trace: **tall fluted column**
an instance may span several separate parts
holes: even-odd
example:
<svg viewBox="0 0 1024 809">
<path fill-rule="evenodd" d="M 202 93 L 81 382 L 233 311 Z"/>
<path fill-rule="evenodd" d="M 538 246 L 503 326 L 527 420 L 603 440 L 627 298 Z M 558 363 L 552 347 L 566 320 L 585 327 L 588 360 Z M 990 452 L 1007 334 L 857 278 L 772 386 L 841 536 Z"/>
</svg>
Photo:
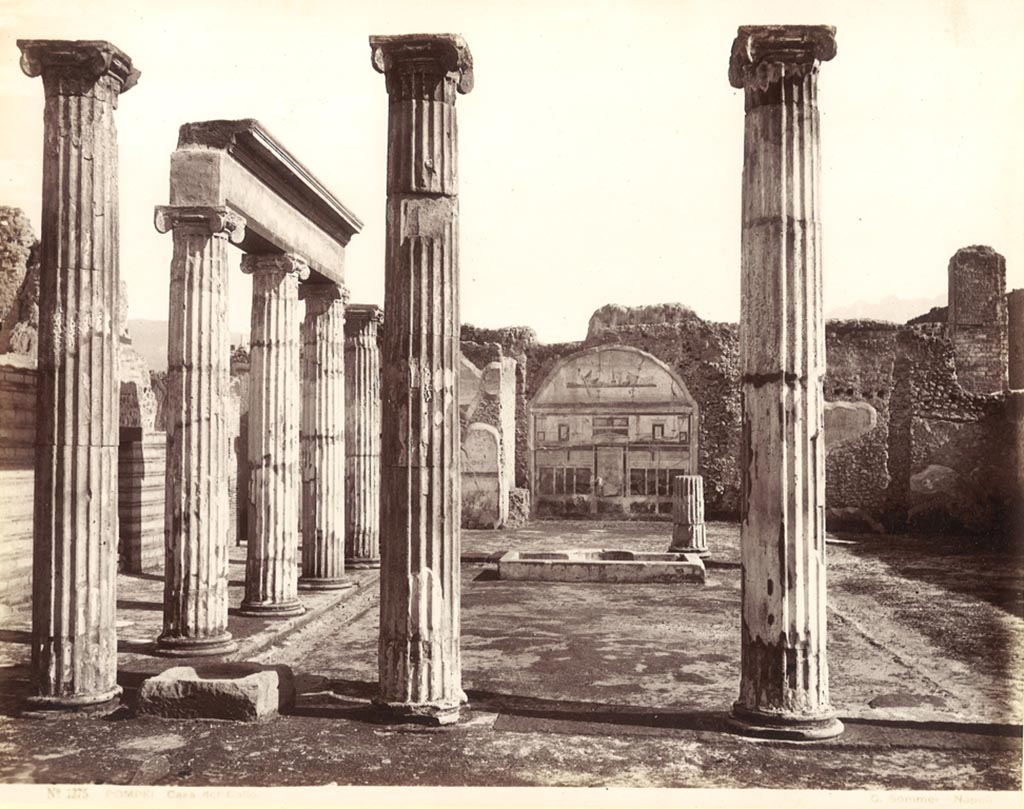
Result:
<svg viewBox="0 0 1024 809">
<path fill-rule="evenodd" d="M 345 490 L 346 512 L 345 563 L 348 568 L 375 568 L 380 566 L 380 551 L 379 536 L 381 423 L 380 354 L 378 343 L 378 327 L 383 317 L 382 310 L 372 305 L 350 305 L 346 308 L 345 339 L 346 407 L 346 477 Z"/>
<path fill-rule="evenodd" d="M 301 375 L 302 387 L 301 425 L 300 434 L 302 494 L 301 530 L 302 536 L 302 575 L 298 582 L 301 589 L 322 590 L 346 588 L 353 584 L 344 578 L 345 565 L 345 305 L 348 295 L 344 288 L 334 284 L 305 284 L 300 289 L 300 297 L 306 301 L 305 317 L 302 323 Z"/>
<path fill-rule="evenodd" d="M 18 40 L 22 69 L 29 77 L 42 76 L 45 94 L 40 271 L 38 377 L 34 509 L 32 672 L 36 694 L 29 701 L 29 713 L 71 710 L 103 711 L 113 706 L 118 695 L 115 620 L 118 531 L 117 486 L 119 402 L 118 363 L 119 249 L 117 143 L 114 115 L 119 95 L 134 86 L 139 74 L 126 54 L 105 41 Z"/>
<path fill-rule="evenodd" d="M 168 428 L 165 482 L 165 572 L 163 631 L 157 641 L 157 653 L 173 656 L 223 655 L 237 648 L 228 629 L 229 442 L 228 405 L 230 354 L 227 315 L 229 241 L 239 243 L 244 235 L 244 220 L 225 208 L 158 206 L 154 222 L 159 232 L 173 231 L 173 253 L 170 276 L 166 411 Z"/>
<path fill-rule="evenodd" d="M 819 200 L 819 122 L 816 89 L 818 66 L 835 55 L 834 28 L 822 26 L 741 26 L 733 47 L 728 78 L 734 87 L 745 88 L 746 110 L 742 206 L 741 311 L 742 434 L 741 463 L 742 649 L 740 695 L 732 710 L 735 727 L 744 734 L 804 739 L 829 737 L 843 731 L 829 703 L 826 652 L 825 480 L 822 381 L 825 371 Z"/>
<path fill-rule="evenodd" d="M 299 477 L 299 421 L 300 417 L 298 283 L 309 275 L 309 268 L 298 256 L 275 254 L 250 254 L 243 257 L 242 270 L 253 275 L 248 441 L 249 475 L 249 517 L 245 594 L 239 614 L 263 617 L 284 617 L 303 613 L 304 609 L 297 595 L 300 482 Z"/>
<path fill-rule="evenodd" d="M 400 718 L 445 724 L 457 721 L 462 692 L 460 649 L 460 435 L 458 392 L 460 350 L 458 284 L 456 93 L 472 89 L 472 60 L 463 38 L 454 35 L 370 37 L 374 68 L 385 74 L 389 103 L 389 122 L 385 283 L 385 310 L 389 316 L 384 336 L 382 382 L 381 612 L 379 646 L 379 704 Z"/>
</svg>

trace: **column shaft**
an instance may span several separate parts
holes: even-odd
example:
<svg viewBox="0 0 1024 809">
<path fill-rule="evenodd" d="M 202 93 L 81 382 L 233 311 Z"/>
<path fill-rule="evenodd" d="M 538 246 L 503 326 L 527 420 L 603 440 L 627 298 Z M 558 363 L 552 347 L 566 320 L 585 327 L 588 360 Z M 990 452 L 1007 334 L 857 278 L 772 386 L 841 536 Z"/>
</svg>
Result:
<svg viewBox="0 0 1024 809">
<path fill-rule="evenodd" d="M 346 291 L 333 284 L 307 285 L 299 290 L 306 303 L 306 313 L 301 327 L 302 343 L 301 367 L 302 385 L 301 427 L 300 431 L 302 494 L 302 574 L 298 587 L 305 589 L 338 589 L 352 585 L 345 580 L 345 313 Z"/>
<path fill-rule="evenodd" d="M 741 309 L 742 455 L 741 551 L 742 557 L 742 650 L 740 696 L 732 711 L 741 731 L 752 734 L 804 738 L 828 737 L 843 730 L 829 705 L 826 654 L 823 403 L 822 386 L 825 364 L 818 186 L 820 170 L 816 89 L 818 61 L 835 55 L 834 31 L 825 27 L 741 27 L 730 68 L 740 68 L 735 85 L 747 88 L 743 201 Z"/>
<path fill-rule="evenodd" d="M 381 310 L 374 306 L 349 306 L 346 311 L 346 335 L 345 354 L 346 376 L 346 530 L 345 565 L 350 568 L 380 567 L 379 523 L 381 427 L 380 352 L 378 344 L 378 325 L 381 321 Z"/>
<path fill-rule="evenodd" d="M 471 87 L 470 58 L 461 37 L 371 37 L 375 67 L 386 74 L 389 97 L 388 188 L 384 309 L 389 315 L 383 343 L 382 399 L 380 692 L 379 702 L 400 717 L 445 723 L 457 721 L 462 692 L 460 649 L 460 431 L 458 405 L 459 337 L 456 136 L 455 101 L 457 90 Z"/>
<path fill-rule="evenodd" d="M 115 621 L 118 532 L 117 487 L 119 387 L 118 382 L 118 311 L 119 307 L 117 145 L 114 112 L 119 94 L 133 86 L 138 76 L 127 56 L 106 42 L 19 41 L 25 74 L 43 77 L 45 94 L 39 308 L 39 333 L 34 518 L 32 669 L 35 691 L 28 707 L 38 715 L 61 710 L 107 710 L 118 695 Z"/>
<path fill-rule="evenodd" d="M 707 556 L 708 552 L 704 514 L 703 478 L 698 475 L 674 476 L 673 483 L 673 538 L 669 551 L 696 553 Z"/>
<path fill-rule="evenodd" d="M 305 611 L 297 595 L 300 481 L 299 476 L 299 423 L 300 419 L 298 281 L 309 274 L 306 265 L 292 256 L 255 254 L 243 257 L 242 270 L 253 275 L 249 422 L 248 427 L 249 490 L 248 539 L 245 594 L 239 614 L 281 618 Z"/>
<path fill-rule="evenodd" d="M 157 641 L 157 653 L 175 656 L 225 654 L 237 648 L 228 631 L 229 440 L 228 401 L 230 355 L 227 316 L 228 268 L 228 241 L 241 241 L 245 231 L 241 218 L 221 208 L 158 207 L 156 228 L 163 232 L 173 228 L 173 252 L 169 293 L 168 370 L 165 410 L 168 430 L 165 487 L 165 574 L 163 631 Z"/>
</svg>

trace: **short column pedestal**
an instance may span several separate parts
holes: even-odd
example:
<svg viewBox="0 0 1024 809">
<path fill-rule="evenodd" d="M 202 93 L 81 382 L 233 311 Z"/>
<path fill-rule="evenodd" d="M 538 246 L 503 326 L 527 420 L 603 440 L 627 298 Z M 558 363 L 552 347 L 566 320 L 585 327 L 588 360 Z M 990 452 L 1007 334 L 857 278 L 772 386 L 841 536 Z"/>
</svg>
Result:
<svg viewBox="0 0 1024 809">
<path fill-rule="evenodd" d="M 704 515 L 704 503 L 703 478 L 698 475 L 680 475 L 673 478 L 673 536 L 669 551 L 675 553 L 690 553 L 705 557 L 710 555 L 707 543 Z"/>
</svg>

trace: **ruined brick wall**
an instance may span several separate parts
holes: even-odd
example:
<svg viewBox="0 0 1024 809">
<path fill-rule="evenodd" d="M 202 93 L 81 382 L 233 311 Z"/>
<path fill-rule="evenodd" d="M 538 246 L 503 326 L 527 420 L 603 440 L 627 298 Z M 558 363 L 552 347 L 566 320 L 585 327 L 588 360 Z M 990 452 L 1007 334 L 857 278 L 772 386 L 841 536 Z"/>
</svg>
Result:
<svg viewBox="0 0 1024 809">
<path fill-rule="evenodd" d="M 36 392 L 36 371 L 33 363 L 22 357 L 2 356 L 0 360 L 0 513 L 3 517 L 0 533 L 0 614 L 7 608 L 25 605 L 31 598 Z"/>
<path fill-rule="evenodd" d="M 875 321 L 849 320 L 828 322 L 826 326 L 827 370 L 823 385 L 826 402 L 853 402 L 864 403 L 874 409 L 877 418 L 876 427 L 849 441 L 838 444 L 826 430 L 826 501 L 833 523 L 841 519 L 841 513 L 848 509 L 863 511 L 874 521 L 881 521 L 886 511 L 889 481 L 890 408 L 897 335 L 900 327 L 895 324 Z"/>
<path fill-rule="evenodd" d="M 1024 289 L 1016 289 L 1007 294 L 1006 301 L 1008 328 L 1008 385 L 1010 389 L 1017 390 L 1024 389 Z"/>
<path fill-rule="evenodd" d="M 528 327 L 509 327 L 497 329 L 485 329 L 463 323 L 461 330 L 463 353 L 478 367 L 482 367 L 497 358 L 490 347 L 496 345 L 501 348 L 501 354 L 516 361 L 515 382 L 515 429 L 514 486 L 528 487 L 528 466 L 526 433 L 527 425 L 527 380 L 532 372 L 529 368 L 529 353 L 537 343 L 536 331 Z"/>
<path fill-rule="evenodd" d="M 976 245 L 959 249 L 950 260 L 948 267 L 948 327 L 953 346 L 958 379 L 965 390 L 977 393 L 992 393 L 1004 390 L 1007 385 L 1007 311 L 1005 291 L 1005 258 L 990 247 Z"/>
<path fill-rule="evenodd" d="M 1017 521 L 1013 513 L 1018 498 L 1012 409 L 1006 393 L 980 394 L 964 390 L 959 381 L 957 348 L 947 329 L 939 325 L 902 328 L 897 336 L 897 357 L 894 366 L 895 389 L 892 405 L 898 428 L 891 442 L 895 451 L 890 452 L 890 523 L 896 528 L 1002 535 Z"/>
<path fill-rule="evenodd" d="M 735 324 L 715 323 L 693 316 L 679 322 L 631 325 L 598 330 L 587 338 L 586 346 L 621 344 L 641 349 L 663 361 L 681 377 L 700 409 L 698 469 L 704 480 L 706 514 L 712 518 L 738 518 L 740 505 L 740 400 L 738 328 Z"/>
</svg>

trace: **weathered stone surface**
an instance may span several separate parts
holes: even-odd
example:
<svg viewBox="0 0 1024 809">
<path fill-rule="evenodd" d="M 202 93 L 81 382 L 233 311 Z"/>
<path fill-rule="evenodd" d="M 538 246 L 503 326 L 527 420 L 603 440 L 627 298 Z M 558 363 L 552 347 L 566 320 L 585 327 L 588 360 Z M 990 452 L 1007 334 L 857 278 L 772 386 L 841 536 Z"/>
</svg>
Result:
<svg viewBox="0 0 1024 809">
<path fill-rule="evenodd" d="M 117 507 L 118 397 L 118 244 L 117 141 L 113 115 L 119 96 L 139 78 L 128 57 L 109 43 L 19 39 L 24 73 L 42 77 L 45 91 L 42 218 L 40 260 L 37 438 L 35 462 L 32 669 L 37 694 L 29 701 L 33 710 L 76 709 L 109 703 L 121 692 L 116 680 L 117 656 L 115 624 L 118 527 Z"/>
<path fill-rule="evenodd" d="M 381 394 L 380 351 L 378 343 L 378 329 L 384 315 L 377 306 L 352 304 L 346 308 L 345 381 L 346 411 L 346 470 L 345 493 L 346 510 L 345 565 L 352 568 L 371 568 L 380 566 L 380 529 L 379 514 L 380 502 Z"/>
<path fill-rule="evenodd" d="M 227 321 L 228 243 L 241 241 L 244 222 L 225 208 L 184 208 L 161 206 L 156 209 L 155 224 L 159 232 L 173 231 L 165 411 L 167 434 L 165 490 L 165 585 L 163 630 L 157 642 L 158 652 L 169 655 L 224 654 L 236 647 L 227 629 L 228 499 L 228 386 L 229 354 Z"/>
<path fill-rule="evenodd" d="M 826 402 L 824 406 L 824 437 L 826 453 L 837 447 L 856 440 L 876 427 L 878 419 L 877 412 L 873 406 L 866 402 Z"/>
<path fill-rule="evenodd" d="M 703 477 L 696 475 L 681 475 L 673 477 L 673 532 L 669 552 L 691 553 L 703 556 L 709 556 L 704 515 Z"/>
<path fill-rule="evenodd" d="M 504 478 L 505 471 L 501 461 L 501 438 L 497 429 L 491 425 L 480 423 L 469 424 L 462 441 L 462 502 L 461 523 L 463 527 L 488 529 L 503 527 L 507 521 L 508 513 L 507 484 Z"/>
<path fill-rule="evenodd" d="M 280 711 L 294 705 L 295 691 L 292 672 L 286 665 L 267 668 L 250 664 L 230 664 L 199 675 L 195 668 L 186 666 L 174 667 L 144 681 L 139 691 L 137 713 L 176 719 L 213 719 L 243 721 L 256 721 L 273 717 Z"/>
<path fill-rule="evenodd" d="M 243 257 L 242 270 L 253 275 L 250 395 L 248 433 L 249 487 L 248 552 L 246 570 L 246 592 L 239 613 L 265 617 L 284 617 L 303 613 L 304 609 L 297 594 L 300 484 L 299 469 L 299 424 L 300 416 L 298 282 L 309 275 L 303 259 L 295 255 L 249 254 Z"/>
<path fill-rule="evenodd" d="M 820 249 L 817 78 L 818 63 L 835 55 L 834 29 L 823 26 L 741 26 L 733 46 L 729 75 L 732 86 L 745 88 L 746 112 L 742 208 L 741 286 L 742 480 L 741 547 L 743 570 L 742 644 L 740 695 L 732 710 L 736 726 L 743 734 L 821 739 L 843 730 L 829 703 L 826 646 L 824 452 L 822 379 L 826 368 Z"/>
<path fill-rule="evenodd" d="M 506 524 L 506 528 L 516 528 L 524 526 L 529 522 L 531 511 L 531 501 L 530 490 L 527 488 L 511 488 L 509 495 L 509 515 Z"/>
<path fill-rule="evenodd" d="M 400 718 L 441 723 L 456 722 L 462 700 L 460 644 L 460 545 L 459 302 L 456 94 L 472 89 L 472 59 L 462 38 L 454 35 L 370 37 L 374 68 L 385 74 L 389 101 L 388 195 L 384 306 L 388 318 L 382 354 L 381 607 L 379 650 L 379 702 Z M 415 294 L 420 289 L 431 289 L 431 295 Z"/>
<path fill-rule="evenodd" d="M 506 524 L 509 505 L 509 494 L 516 472 L 516 361 L 503 356 L 500 345 L 492 344 L 496 357 L 479 370 L 465 355 L 461 356 L 459 393 L 460 421 L 463 431 L 463 442 L 467 440 L 466 432 L 474 422 L 492 427 L 496 430 L 499 473 L 496 478 L 497 487 L 495 503 L 486 507 L 497 514 L 482 519 L 469 504 L 480 498 L 484 490 L 493 488 L 495 480 L 481 481 L 479 485 L 473 483 L 466 477 L 467 469 L 465 465 L 466 451 L 464 446 L 463 527 L 497 527 Z M 482 470 L 493 477 L 494 470 Z"/>
<path fill-rule="evenodd" d="M 302 394 L 300 438 L 302 493 L 301 525 L 302 541 L 302 574 L 298 587 L 305 589 L 338 589 L 350 585 L 345 579 L 345 396 L 345 306 L 348 296 L 347 290 L 335 284 L 304 284 L 300 290 L 300 298 L 305 300 L 306 310 L 301 329 L 301 374 Z"/>
<path fill-rule="evenodd" d="M 33 253 L 38 251 L 38 243 L 26 214 L 19 208 L 0 205 L 0 353 L 4 353 L 2 337 L 6 331 L 8 317 L 14 307 L 30 265 L 38 261 L 37 254 L 33 262 Z"/>
</svg>

